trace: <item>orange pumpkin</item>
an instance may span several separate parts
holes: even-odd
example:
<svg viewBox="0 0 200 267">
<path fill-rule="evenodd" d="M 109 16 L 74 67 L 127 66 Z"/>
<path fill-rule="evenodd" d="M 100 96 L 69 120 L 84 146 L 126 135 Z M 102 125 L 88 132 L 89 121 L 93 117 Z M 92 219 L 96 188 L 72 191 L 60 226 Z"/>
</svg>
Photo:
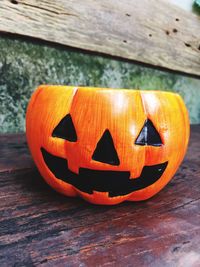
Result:
<svg viewBox="0 0 200 267">
<path fill-rule="evenodd" d="M 174 93 L 157 91 L 142 91 L 136 90 L 91 88 L 87 87 L 51 86 L 45 85 L 39 87 L 34 93 L 27 108 L 26 129 L 28 144 L 34 160 L 41 174 L 49 185 L 62 194 L 69 196 L 80 196 L 92 203 L 112 205 L 128 200 L 135 201 L 148 199 L 161 190 L 171 179 L 183 159 L 188 144 L 189 134 L 189 122 L 187 110 L 180 96 Z"/>
</svg>

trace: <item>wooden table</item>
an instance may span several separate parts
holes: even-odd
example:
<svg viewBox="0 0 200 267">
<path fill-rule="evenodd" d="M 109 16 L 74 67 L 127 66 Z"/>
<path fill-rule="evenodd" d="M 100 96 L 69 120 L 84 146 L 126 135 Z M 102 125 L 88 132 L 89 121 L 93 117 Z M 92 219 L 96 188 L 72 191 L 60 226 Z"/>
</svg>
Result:
<svg viewBox="0 0 200 267">
<path fill-rule="evenodd" d="M 67 266 L 163 266 L 200 266 L 200 125 L 191 127 L 191 136 L 189 149 L 186 158 L 174 178 L 164 190 L 148 201 L 136 203 L 127 202 L 116 206 L 95 206 L 77 198 L 67 198 L 55 192 L 44 182 L 34 166 L 26 146 L 24 135 L 4 135 L 0 137 L 0 266 Z"/>
</svg>

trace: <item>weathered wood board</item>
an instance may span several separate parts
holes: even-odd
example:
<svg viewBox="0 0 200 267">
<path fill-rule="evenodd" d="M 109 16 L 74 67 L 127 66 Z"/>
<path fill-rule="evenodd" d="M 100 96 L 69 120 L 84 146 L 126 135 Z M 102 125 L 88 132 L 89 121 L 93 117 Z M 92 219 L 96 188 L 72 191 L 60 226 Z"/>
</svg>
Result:
<svg viewBox="0 0 200 267">
<path fill-rule="evenodd" d="M 135 203 L 128 202 L 115 206 L 95 206 L 77 198 L 67 198 L 53 191 L 43 180 L 35 168 L 31 167 L 32 161 L 24 144 L 25 140 L 23 136 L 11 135 L 0 137 L 0 162 L 7 154 L 7 161 L 13 163 L 7 164 L 5 160 L 0 167 L 0 266 L 81 266 L 114 266 L 167 267 L 178 266 L 191 267 L 199 266 L 200 260 L 200 145 L 200 126 L 191 126 L 191 137 L 188 152 L 184 161 L 172 181 L 157 195 L 147 201 Z M 21 158 L 21 163 L 16 158 Z"/>
<path fill-rule="evenodd" d="M 28 150 L 27 144 L 26 143 L 24 134 L 7 134 L 3 135 L 0 135 L 0 173 L 5 171 L 7 172 L 20 170 L 29 169 L 34 167 L 34 164 L 32 160 L 31 161 L 31 156 Z"/>
<path fill-rule="evenodd" d="M 163 0 L 122 0 L 100 0 L 84 0 L 86 1 L 64 0 L 0 0 L 0 32 L 29 36 L 56 43 L 76 48 L 80 48 L 85 50 L 98 52 L 110 55 L 141 62 L 181 72 L 200 76 L 200 18 L 193 14 Z"/>
</svg>

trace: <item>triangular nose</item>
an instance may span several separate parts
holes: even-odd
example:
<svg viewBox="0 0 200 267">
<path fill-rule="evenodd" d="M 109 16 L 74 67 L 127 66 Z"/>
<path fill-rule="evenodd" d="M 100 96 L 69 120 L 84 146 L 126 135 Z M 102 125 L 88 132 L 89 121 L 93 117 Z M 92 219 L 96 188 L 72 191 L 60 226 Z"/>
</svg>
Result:
<svg viewBox="0 0 200 267">
<path fill-rule="evenodd" d="M 114 144 L 112 137 L 109 131 L 110 130 L 106 130 L 97 144 L 97 145 L 92 157 L 93 160 L 112 165 L 119 165 L 120 163 Z"/>
</svg>

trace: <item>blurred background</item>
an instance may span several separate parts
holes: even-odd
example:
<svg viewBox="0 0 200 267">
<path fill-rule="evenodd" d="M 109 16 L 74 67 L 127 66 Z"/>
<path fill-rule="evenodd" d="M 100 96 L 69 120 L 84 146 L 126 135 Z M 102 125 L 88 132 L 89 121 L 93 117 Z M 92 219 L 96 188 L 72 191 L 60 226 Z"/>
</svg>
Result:
<svg viewBox="0 0 200 267">
<path fill-rule="evenodd" d="M 196 124 L 200 123 L 200 79 L 147 67 L 142 65 L 123 60 L 115 59 L 105 56 L 82 52 L 59 45 L 51 44 L 41 41 L 34 41 L 29 38 L 25 38 L 4 34 L 0 34 L 0 133 L 21 132 L 25 131 L 25 115 L 27 104 L 33 91 L 41 84 L 53 84 L 76 85 L 102 87 L 123 88 L 131 88 L 153 90 L 163 90 L 177 92 L 183 97 L 189 111 L 191 124 Z M 182 8 L 198 14 L 198 7 L 195 7 L 192 0 L 178 1 L 169 0 L 173 3 L 178 5 Z"/>
</svg>

